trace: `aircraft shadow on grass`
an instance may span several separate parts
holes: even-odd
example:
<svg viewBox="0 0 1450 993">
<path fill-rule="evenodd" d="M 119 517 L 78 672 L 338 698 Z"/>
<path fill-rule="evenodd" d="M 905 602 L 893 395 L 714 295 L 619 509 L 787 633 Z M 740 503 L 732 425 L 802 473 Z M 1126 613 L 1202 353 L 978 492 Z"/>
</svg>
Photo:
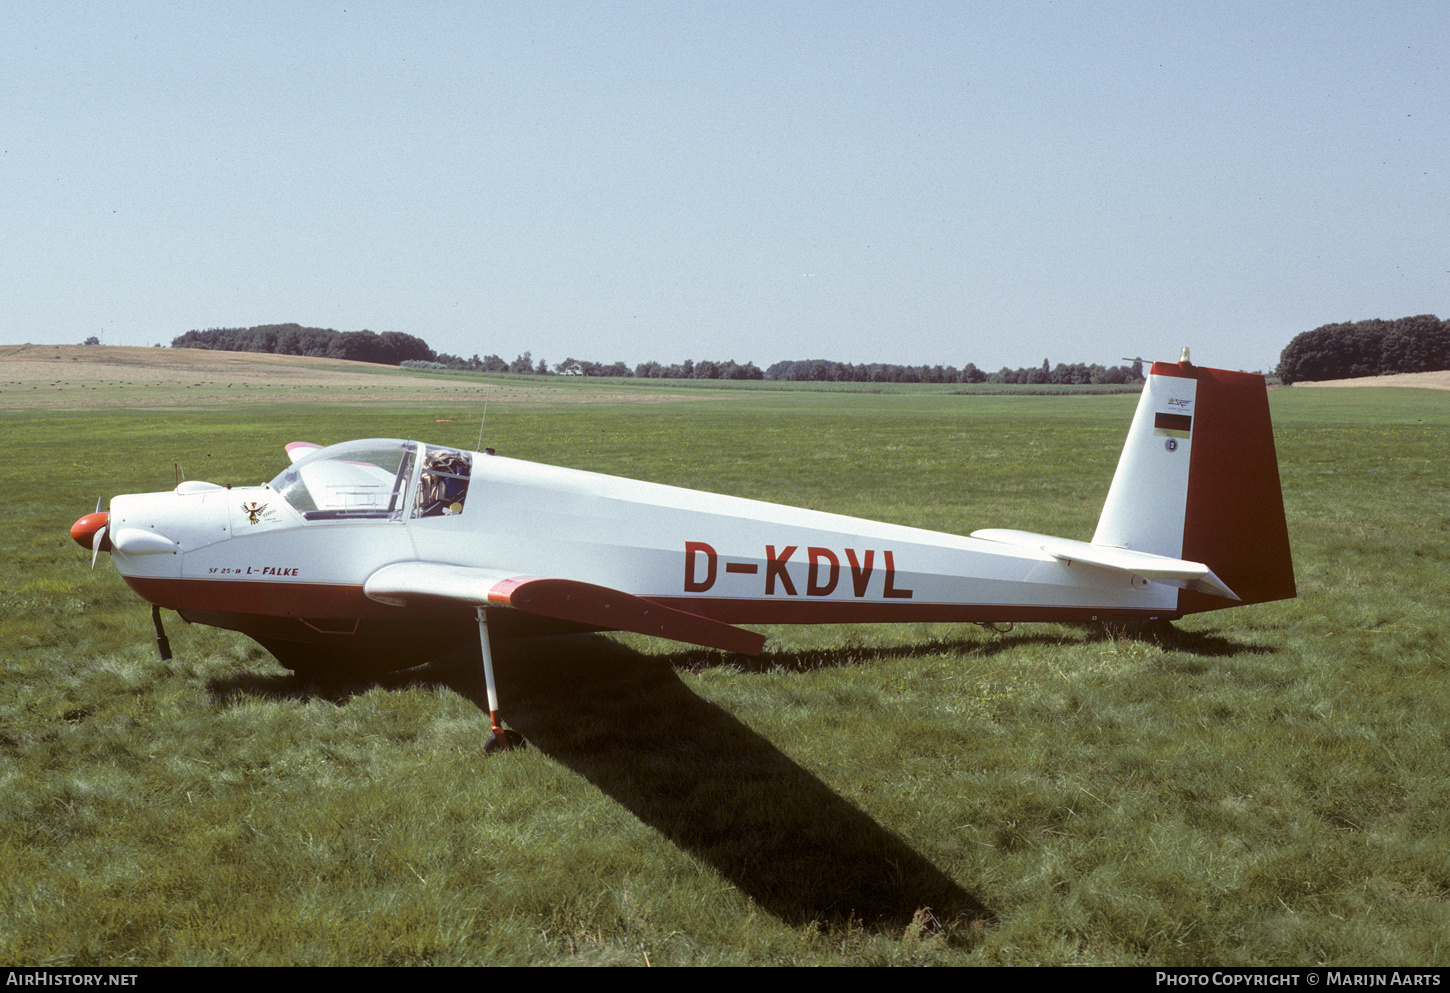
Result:
<svg viewBox="0 0 1450 993">
<path fill-rule="evenodd" d="M 1046 646 L 1100 642 L 1124 638 L 1144 641 L 1168 651 L 1207 658 L 1226 657 L 1242 654 L 1271 654 L 1272 647 L 1240 643 L 1213 633 L 1184 631 L 1170 627 L 1148 632 L 1115 632 L 1099 626 L 1082 626 L 1082 633 L 1065 637 L 1060 634 L 1036 631 L 995 634 L 986 638 L 959 637 L 888 646 L 856 645 L 827 649 L 767 650 L 756 656 L 726 654 L 706 649 L 683 648 L 662 658 L 673 667 L 698 672 L 705 669 L 724 666 L 747 672 L 805 672 L 820 669 L 842 668 L 878 661 L 929 657 L 948 653 L 975 658 L 989 658 L 1013 649 L 1031 645 Z"/>
<path fill-rule="evenodd" d="M 584 777 L 686 853 L 711 866 L 766 911 L 789 924 L 858 925 L 874 931 L 900 930 L 917 922 L 933 932 L 946 927 L 949 940 L 964 935 L 959 924 L 994 920 L 985 904 L 902 840 L 726 711 L 694 694 L 678 677 L 669 657 L 647 657 L 605 637 L 584 636 L 500 640 L 494 654 L 500 692 L 509 700 L 510 723 L 536 749 Z M 332 686 L 255 673 L 213 683 L 210 692 L 224 700 L 241 693 L 282 698 L 322 698 L 340 704 L 371 687 L 447 686 L 487 710 L 475 648 L 420 668 Z"/>
</svg>

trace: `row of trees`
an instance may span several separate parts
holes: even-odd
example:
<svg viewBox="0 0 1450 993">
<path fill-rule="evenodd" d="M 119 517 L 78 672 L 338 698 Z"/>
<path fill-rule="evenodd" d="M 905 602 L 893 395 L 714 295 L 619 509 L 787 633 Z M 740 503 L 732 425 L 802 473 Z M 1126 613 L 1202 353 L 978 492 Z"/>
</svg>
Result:
<svg viewBox="0 0 1450 993">
<path fill-rule="evenodd" d="M 309 328 L 292 323 L 244 328 L 220 328 L 190 331 L 172 340 L 171 347 L 251 352 L 320 357 L 397 365 L 408 360 L 434 360 L 436 355 L 423 339 L 400 332 L 376 333 L 372 331 L 340 332 L 331 329 Z"/>
<path fill-rule="evenodd" d="M 542 375 L 551 374 L 653 378 L 718 379 L 762 379 L 764 374 L 754 363 L 739 364 L 732 360 L 721 361 L 705 360 L 666 365 L 654 361 L 638 364 L 632 371 L 621 361 L 609 365 L 570 358 L 552 369 L 543 358 L 535 362 L 527 351 L 509 362 L 497 355 L 462 357 L 446 353 L 435 353 L 423 339 L 399 332 L 339 332 L 331 329 L 309 328 L 292 323 L 241 328 L 218 328 L 190 331 L 171 340 L 172 347 L 255 352 L 344 359 L 410 367 Z"/>
<path fill-rule="evenodd" d="M 780 361 L 763 371 L 752 362 L 700 360 L 667 365 L 652 361 L 638 364 L 631 370 L 622 362 L 607 364 L 569 358 L 552 368 L 542 359 L 535 361 L 527 350 L 510 362 L 497 355 L 463 357 L 434 351 L 420 338 L 399 332 L 340 332 L 330 329 L 308 328 L 295 324 L 192 330 L 172 340 L 172 347 L 261 352 L 354 360 L 412 367 L 487 372 L 677 379 L 901 383 L 985 383 L 1073 385 L 1138 383 L 1143 380 L 1142 362 L 1109 367 L 1079 363 L 1034 366 L 988 373 L 969 363 L 963 368 L 938 365 L 855 364 L 821 360 Z"/>
<path fill-rule="evenodd" d="M 774 364 L 766 370 L 765 378 L 795 381 L 918 383 L 959 383 L 1058 384 L 1069 385 L 1138 383 L 1144 380 L 1140 360 L 1127 367 L 1060 363 L 1054 367 L 1045 358 L 1041 367 L 1005 368 L 990 374 L 969 363 L 961 371 L 953 366 L 915 366 L 878 363 L 857 365 L 821 360 L 788 361 Z"/>
<path fill-rule="evenodd" d="M 711 360 L 694 361 L 688 360 L 682 363 L 667 365 L 652 361 L 636 365 L 632 375 L 637 378 L 691 379 L 709 380 L 760 380 L 766 377 L 762 370 L 751 361 L 742 365 L 732 360 L 718 362 Z M 585 367 L 584 374 L 593 374 L 588 371 L 589 363 L 582 363 Z M 615 363 L 610 369 L 620 368 L 623 363 Z M 617 372 L 600 372 L 604 375 L 617 375 Z"/>
<path fill-rule="evenodd" d="M 444 353 L 432 361 L 405 361 L 402 365 L 413 368 L 451 369 L 480 372 L 508 372 L 520 374 L 627 377 L 644 378 L 756 380 L 764 378 L 762 371 L 752 363 L 741 365 L 732 360 L 718 362 L 711 360 L 694 361 L 665 365 L 653 361 L 639 364 L 632 370 L 624 363 L 618 361 L 609 365 L 569 358 L 551 369 L 545 360 L 533 361 L 530 352 L 525 352 L 509 363 L 495 354 L 481 358 L 476 354 L 467 360 Z"/>
<path fill-rule="evenodd" d="M 952 366 L 914 366 L 879 363 L 855 365 L 824 360 L 780 361 L 763 371 L 752 362 L 701 360 L 668 365 L 652 361 L 636 365 L 632 371 L 621 361 L 609 365 L 570 358 L 551 369 L 545 360 L 534 361 L 528 351 L 509 363 L 496 355 L 464 359 L 444 354 L 433 361 L 409 361 L 402 364 L 414 368 L 451 369 L 471 371 L 644 378 L 726 380 L 757 380 L 883 383 L 983 383 L 1076 385 L 1141 383 L 1144 379 L 1141 360 L 1126 366 L 1107 367 L 1080 363 L 1051 365 L 1046 359 L 1041 366 L 1015 369 L 1005 368 L 989 374 L 970 363 L 961 371 Z"/>
<path fill-rule="evenodd" d="M 1387 321 L 1378 319 L 1328 324 L 1296 336 L 1282 351 L 1277 373 L 1286 385 L 1301 381 L 1315 381 L 1450 369 L 1450 321 L 1441 321 L 1432 314 Z"/>
</svg>

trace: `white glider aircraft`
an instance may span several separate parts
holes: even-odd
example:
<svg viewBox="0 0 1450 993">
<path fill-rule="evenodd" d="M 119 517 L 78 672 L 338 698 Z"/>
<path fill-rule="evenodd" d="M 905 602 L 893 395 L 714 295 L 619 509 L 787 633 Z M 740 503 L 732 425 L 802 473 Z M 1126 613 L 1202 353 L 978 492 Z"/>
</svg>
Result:
<svg viewBox="0 0 1450 993">
<path fill-rule="evenodd" d="M 927 621 L 1167 621 L 1188 613 L 1294 597 L 1295 586 L 1264 377 L 1194 366 L 1182 361 L 1152 365 L 1095 533 L 1089 542 L 1003 529 L 979 530 L 965 537 L 400 440 L 370 439 L 323 447 L 297 441 L 286 447 L 293 464 L 265 486 L 235 487 L 188 480 L 167 492 L 118 496 L 71 527 L 72 538 L 94 553 L 107 550 L 127 583 L 151 604 L 162 655 L 167 652 L 159 608 L 176 609 L 185 620 L 244 632 L 296 672 L 378 671 L 419 665 L 480 638 L 496 748 L 505 746 L 491 664 L 490 635 L 621 629 L 741 653 L 758 654 L 765 637 L 737 624 Z"/>
</svg>

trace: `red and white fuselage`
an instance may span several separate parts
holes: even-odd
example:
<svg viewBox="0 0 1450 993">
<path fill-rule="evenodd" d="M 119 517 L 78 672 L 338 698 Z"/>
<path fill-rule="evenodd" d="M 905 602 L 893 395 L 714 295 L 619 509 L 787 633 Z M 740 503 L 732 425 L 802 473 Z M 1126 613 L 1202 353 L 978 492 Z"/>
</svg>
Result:
<svg viewBox="0 0 1450 993">
<path fill-rule="evenodd" d="M 1172 618 L 1188 612 L 1295 595 L 1263 377 L 1159 362 L 1149 375 L 1097 532 L 1089 542 L 998 529 L 960 536 L 399 440 L 371 439 L 327 448 L 288 446 L 295 463 L 267 485 L 242 488 L 188 481 L 172 492 L 117 496 L 108 511 L 79 520 L 73 533 L 87 548 L 107 544 L 116 567 L 141 597 L 193 620 L 246 631 L 287 664 L 358 659 L 371 666 L 419 664 L 471 638 L 476 608 L 522 632 L 562 627 L 631 630 L 740 651 L 758 651 L 761 637 L 733 625 L 825 622 L 1098 620 Z"/>
</svg>

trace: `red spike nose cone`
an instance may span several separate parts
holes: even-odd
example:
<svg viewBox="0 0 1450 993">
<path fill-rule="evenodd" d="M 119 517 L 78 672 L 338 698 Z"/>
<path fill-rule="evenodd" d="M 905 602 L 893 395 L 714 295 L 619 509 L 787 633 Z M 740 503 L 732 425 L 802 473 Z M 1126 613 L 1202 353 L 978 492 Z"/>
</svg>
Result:
<svg viewBox="0 0 1450 993">
<path fill-rule="evenodd" d="M 92 550 L 96 532 L 108 525 L 109 514 L 105 510 L 84 516 L 76 521 L 70 529 L 70 535 L 79 545 L 88 550 Z M 109 542 L 108 537 L 104 541 L 100 550 L 109 552 Z"/>
</svg>

